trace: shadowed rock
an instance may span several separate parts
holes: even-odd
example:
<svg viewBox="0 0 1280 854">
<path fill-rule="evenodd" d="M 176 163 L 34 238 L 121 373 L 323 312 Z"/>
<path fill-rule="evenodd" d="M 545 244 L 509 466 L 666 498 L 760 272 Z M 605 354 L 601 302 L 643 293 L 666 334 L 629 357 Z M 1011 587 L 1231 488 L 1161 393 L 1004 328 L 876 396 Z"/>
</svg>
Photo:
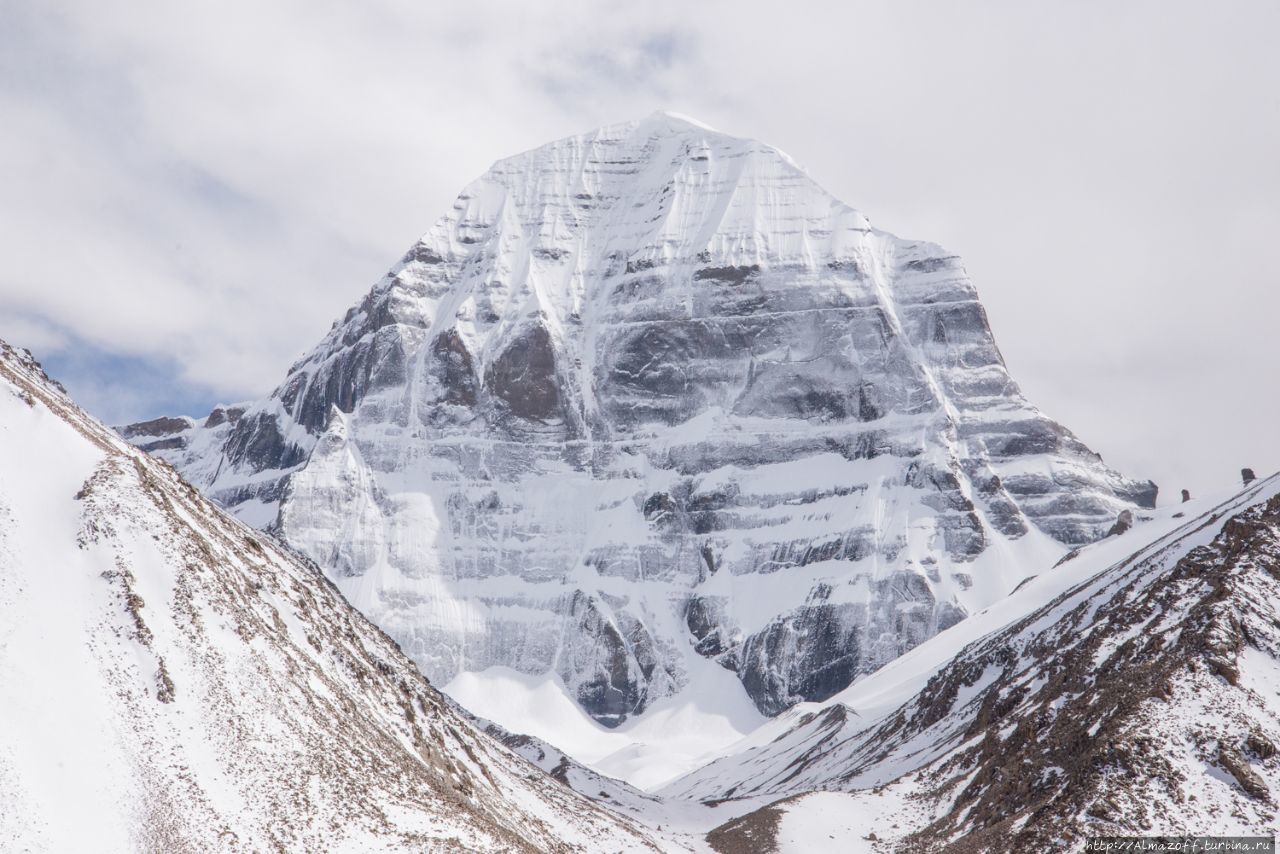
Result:
<svg viewBox="0 0 1280 854">
<path fill-rule="evenodd" d="M 132 439 L 144 437 L 163 437 L 184 431 L 192 426 L 191 422 L 187 419 L 178 417 L 159 417 L 152 420 L 131 424 L 119 429 L 120 434 L 127 439 Z"/>
<path fill-rule="evenodd" d="M 1106 535 L 1109 537 L 1123 534 L 1131 529 L 1134 523 L 1134 517 L 1132 511 L 1124 510 L 1118 516 L 1114 524 Z"/>
<path fill-rule="evenodd" d="M 560 396 L 556 373 L 555 355 L 550 336 L 543 326 L 535 324 L 509 345 L 486 375 L 485 383 L 489 393 L 505 403 L 510 413 L 522 419 L 545 422 L 560 415 Z"/>
<path fill-rule="evenodd" d="M 471 407 L 477 403 L 478 382 L 475 376 L 472 357 L 456 329 L 449 329 L 436 337 L 432 344 L 430 374 L 438 383 L 441 391 L 440 400 L 444 403 L 458 406 Z"/>
</svg>

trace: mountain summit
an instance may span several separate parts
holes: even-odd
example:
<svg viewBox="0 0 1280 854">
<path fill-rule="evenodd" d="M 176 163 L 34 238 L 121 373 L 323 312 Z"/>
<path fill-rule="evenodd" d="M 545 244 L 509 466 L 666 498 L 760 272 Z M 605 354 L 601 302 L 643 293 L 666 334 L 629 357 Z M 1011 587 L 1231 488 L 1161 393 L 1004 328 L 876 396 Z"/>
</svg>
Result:
<svg viewBox="0 0 1280 854">
<path fill-rule="evenodd" d="M 213 499 L 315 560 L 354 604 L 392 635 L 434 681 L 496 666 L 553 679 L 593 718 L 612 727 L 665 698 L 740 686 L 759 711 L 770 716 L 802 700 L 822 700 L 1013 588 L 1027 574 L 1112 530 L 1120 516 L 1155 505 L 1156 486 L 1120 477 L 1068 431 L 1027 402 L 1006 369 L 980 302 L 957 257 L 932 244 L 896 238 L 825 191 L 780 150 L 660 112 L 640 121 L 605 127 L 502 160 L 462 191 L 450 210 L 330 331 L 265 401 L 215 412 L 202 423 L 170 419 L 124 428 L 133 441 L 168 459 Z"/>
</svg>

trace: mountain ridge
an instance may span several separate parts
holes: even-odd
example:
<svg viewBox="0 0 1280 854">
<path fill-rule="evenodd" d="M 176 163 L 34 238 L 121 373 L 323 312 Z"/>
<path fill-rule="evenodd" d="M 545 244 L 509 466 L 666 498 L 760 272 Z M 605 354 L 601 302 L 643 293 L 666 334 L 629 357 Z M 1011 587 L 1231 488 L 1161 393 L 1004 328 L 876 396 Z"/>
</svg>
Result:
<svg viewBox="0 0 1280 854">
<path fill-rule="evenodd" d="M 1274 593 L 1280 578 L 1280 474 L 1193 514 L 1172 514 L 1149 542 L 1127 536 L 1089 549 L 1052 571 L 1067 577 L 1023 598 L 1024 604 L 993 616 L 977 615 L 973 639 L 950 658 L 942 635 L 927 642 L 936 664 L 896 662 L 833 702 L 752 737 L 752 741 L 661 791 L 675 799 L 762 798 L 774 804 L 726 823 L 712 837 L 733 840 L 754 832 L 763 851 L 803 832 L 803 822 L 814 820 L 834 830 L 845 813 L 866 851 L 1012 851 L 1080 844 L 1085 836 L 1184 834 L 1270 835 L 1276 824 L 1274 792 L 1280 780 L 1275 741 L 1280 735 L 1280 643 Z M 811 792 L 846 793 L 816 801 Z"/>
<path fill-rule="evenodd" d="M 28 850 L 396 850 L 594 850 L 601 844 L 626 850 L 658 850 L 647 831 L 580 798 L 480 732 L 425 680 L 392 640 L 352 609 L 319 570 L 213 507 L 167 465 L 137 451 L 78 409 L 28 354 L 0 342 L 0 587 L 0 817 L 0 847 Z"/>
</svg>

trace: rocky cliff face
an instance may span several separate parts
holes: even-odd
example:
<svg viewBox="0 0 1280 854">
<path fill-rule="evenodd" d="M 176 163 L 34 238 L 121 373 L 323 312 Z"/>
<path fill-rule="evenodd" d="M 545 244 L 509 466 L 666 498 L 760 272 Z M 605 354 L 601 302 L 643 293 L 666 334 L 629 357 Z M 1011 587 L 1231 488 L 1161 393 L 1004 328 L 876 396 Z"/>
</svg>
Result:
<svg viewBox="0 0 1280 854">
<path fill-rule="evenodd" d="M 771 715 L 801 700 L 822 700 L 1006 591 L 1038 563 L 1105 534 L 1124 510 L 1154 506 L 1155 486 L 1119 477 L 1069 432 L 1028 404 L 1007 372 L 978 299 L 958 259 L 933 244 L 897 239 L 821 189 L 782 152 L 668 114 L 559 141 L 494 165 L 265 399 L 249 406 L 219 440 L 193 437 L 182 450 L 151 444 L 219 502 L 310 556 L 436 680 L 498 663 L 531 673 L 554 671 L 595 719 L 611 725 L 682 689 L 706 660 L 733 670 L 760 710 Z"/>
<path fill-rule="evenodd" d="M 317 569 L 213 506 L 165 465 L 132 448 L 74 406 L 27 355 L 0 342 L 0 657 L 0 849 L 7 851 L 368 851 L 658 851 L 638 827 L 593 805 L 486 736 L 434 689 L 388 637 L 350 607 Z M 682 850 L 665 839 L 662 850 Z"/>
</svg>

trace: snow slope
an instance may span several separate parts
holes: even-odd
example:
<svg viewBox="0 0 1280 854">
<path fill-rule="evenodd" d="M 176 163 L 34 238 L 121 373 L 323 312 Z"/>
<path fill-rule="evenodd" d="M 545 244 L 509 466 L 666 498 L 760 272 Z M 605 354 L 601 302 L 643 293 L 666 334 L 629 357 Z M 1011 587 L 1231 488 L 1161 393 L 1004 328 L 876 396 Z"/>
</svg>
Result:
<svg viewBox="0 0 1280 854">
<path fill-rule="evenodd" d="M 1004 595 L 1034 568 L 1108 532 L 1120 514 L 1155 505 L 1155 486 L 1125 479 L 1023 397 L 1004 365 L 974 288 L 957 258 L 932 244 L 895 238 L 825 191 L 778 149 L 664 113 L 568 138 L 500 162 L 462 191 L 452 208 L 286 377 L 270 398 L 248 405 L 238 418 L 139 438 L 242 519 L 272 529 L 315 562 L 439 684 L 496 666 L 555 683 L 595 722 L 615 727 L 668 699 L 699 706 L 691 691 L 713 667 L 732 673 L 760 714 L 774 715 L 799 702 L 824 700 L 923 640 Z"/>
<path fill-rule="evenodd" d="M 0 342 L 0 849 L 7 851 L 351 850 L 548 851 L 658 850 L 632 822 L 596 807 L 479 731 L 428 684 L 392 641 L 352 609 L 318 570 L 215 508 L 164 464 L 137 451 L 75 407 L 26 354 Z"/>
<path fill-rule="evenodd" d="M 644 790 L 652 790 L 696 768 L 758 728 L 765 720 L 740 690 L 731 673 L 718 667 L 704 665 L 690 687 L 680 694 L 657 701 L 644 714 L 611 729 L 598 724 L 576 705 L 555 675 L 530 676 L 502 667 L 461 674 L 442 689 L 468 710 L 511 731 L 531 735 L 548 742 L 601 773 L 626 781 Z"/>
<path fill-rule="evenodd" d="M 788 799 L 737 818 L 708 837 L 732 842 L 750 836 L 764 850 L 792 850 L 842 826 L 852 845 L 879 851 L 1046 850 L 1065 843 L 1073 851 L 1087 833 L 1272 834 L 1278 829 L 1274 793 L 1280 784 L 1280 482 L 1279 474 L 1219 503 L 1166 511 L 1157 522 L 1086 549 L 1027 584 L 1000 604 L 941 634 L 821 706 L 798 709 L 766 725 L 717 760 L 662 790 L 667 797 L 714 801 L 725 798 Z M 804 795 L 816 789 L 840 795 Z"/>
</svg>

